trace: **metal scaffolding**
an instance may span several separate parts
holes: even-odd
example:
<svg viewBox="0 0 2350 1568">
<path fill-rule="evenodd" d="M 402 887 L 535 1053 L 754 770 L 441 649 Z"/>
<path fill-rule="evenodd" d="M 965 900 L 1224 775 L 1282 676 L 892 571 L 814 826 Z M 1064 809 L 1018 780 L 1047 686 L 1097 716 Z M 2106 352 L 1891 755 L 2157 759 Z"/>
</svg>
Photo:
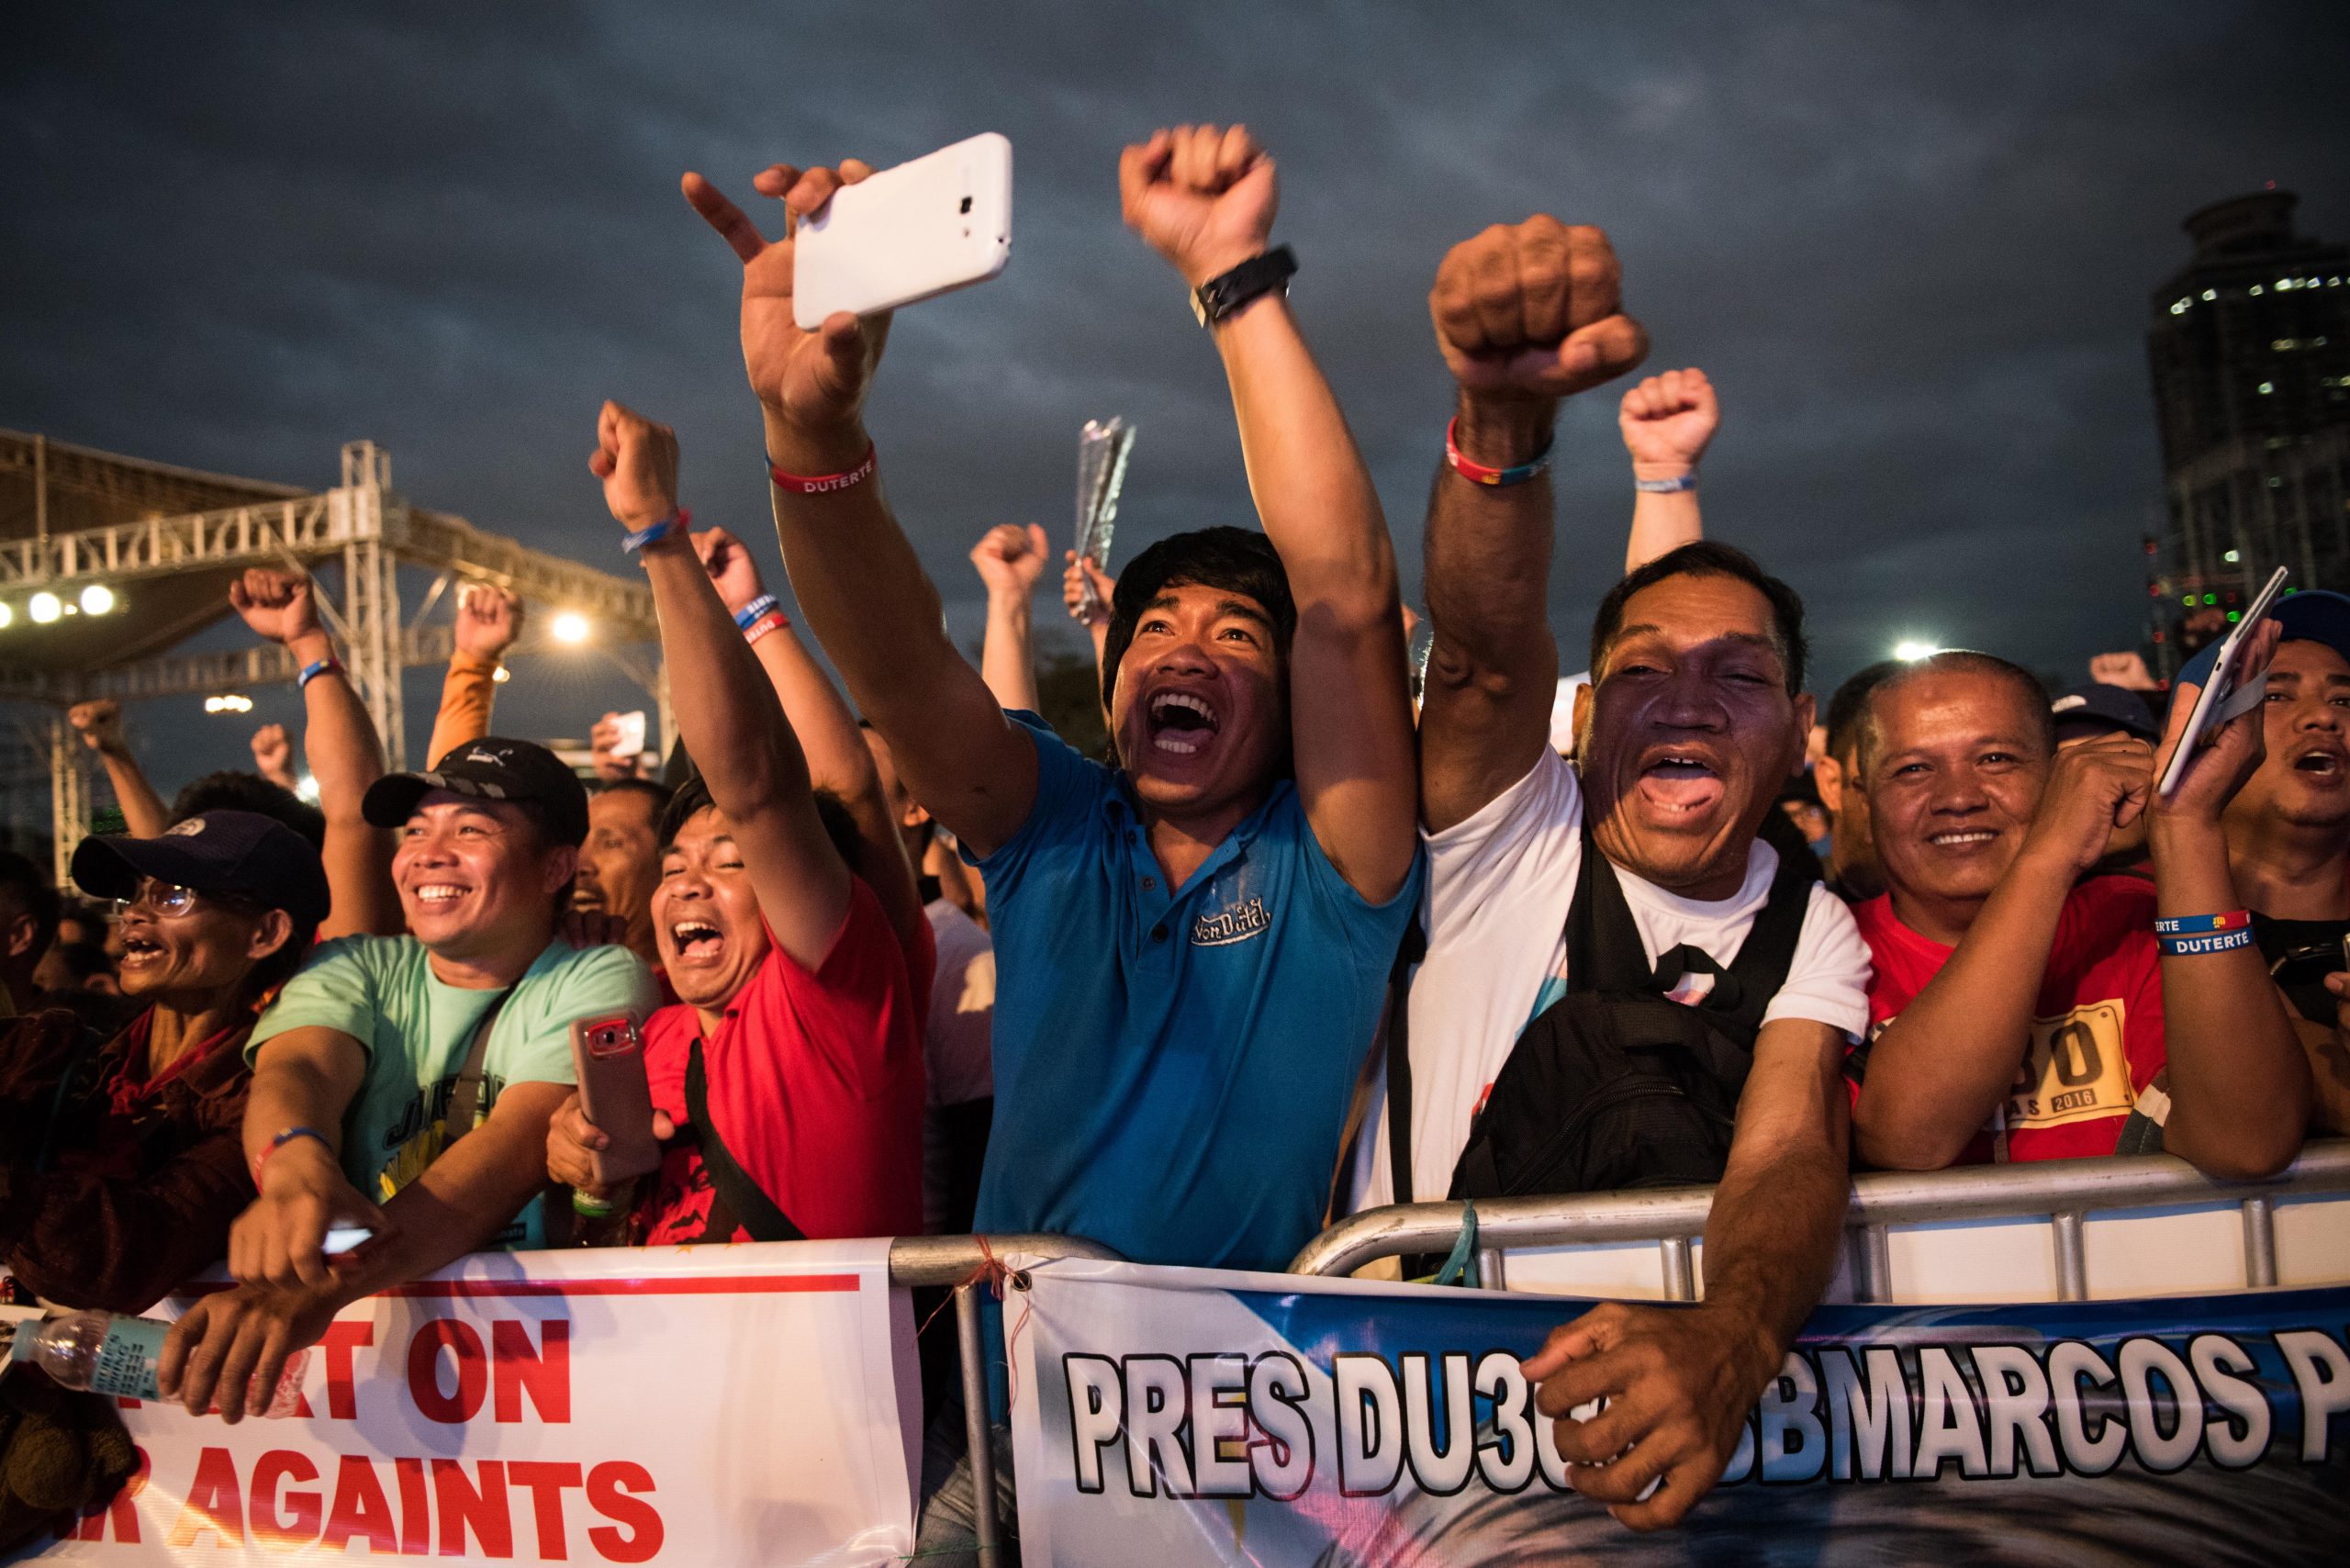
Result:
<svg viewBox="0 0 2350 1568">
<path fill-rule="evenodd" d="M 63 720 L 70 703 L 106 696 L 126 701 L 290 682 L 298 673 L 283 649 L 271 644 L 227 654 L 173 654 L 168 648 L 229 615 L 226 582 L 247 566 L 269 566 L 311 573 L 330 563 L 341 568 L 341 603 L 321 591 L 318 605 L 396 769 L 408 765 L 401 671 L 446 662 L 454 642 L 450 626 L 421 623 L 452 583 L 475 580 L 506 588 L 536 608 L 577 611 L 594 619 L 599 649 L 648 691 L 665 754 L 676 737 L 651 596 L 645 587 L 479 530 L 462 518 L 411 506 L 392 488 L 388 454 L 370 441 L 343 446 L 340 486 L 321 493 L 200 474 L 0 430 L 0 595 L 45 590 L 69 601 L 89 584 L 145 584 L 140 614 L 128 624 L 89 618 L 25 629 L 0 646 L 0 697 L 47 704 L 52 828 L 61 886 L 71 848 L 88 830 L 91 791 L 86 749 Z M 403 625 L 397 575 L 402 565 L 439 573 L 414 623 Z M 238 504 L 167 511 L 162 508 L 233 496 Z M 632 644 L 655 644 L 649 662 L 632 655 Z M 29 506 L 10 506 L 29 482 Z M 547 646 L 533 637 L 520 652 Z"/>
</svg>

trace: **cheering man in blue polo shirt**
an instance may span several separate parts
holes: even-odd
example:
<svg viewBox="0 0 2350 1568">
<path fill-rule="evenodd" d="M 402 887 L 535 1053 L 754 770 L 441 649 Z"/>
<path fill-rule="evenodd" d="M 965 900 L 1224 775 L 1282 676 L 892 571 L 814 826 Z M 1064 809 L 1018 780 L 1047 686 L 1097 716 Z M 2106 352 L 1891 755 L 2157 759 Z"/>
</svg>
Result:
<svg viewBox="0 0 2350 1568">
<path fill-rule="evenodd" d="M 685 194 L 743 259 L 742 346 L 764 414 L 776 517 L 802 613 L 896 758 L 909 787 L 985 870 L 1000 980 L 994 1017 L 995 1116 L 977 1212 L 979 1229 L 1083 1234 L 1141 1261 L 1279 1270 L 1319 1227 L 1353 1079 L 1374 1035 L 1384 980 L 1416 895 L 1416 767 L 1393 549 L 1368 472 L 1285 298 L 1290 252 L 1266 248 L 1276 206 L 1275 166 L 1241 127 L 1163 130 L 1122 155 L 1125 219 L 1181 272 L 1229 376 L 1261 533 L 1217 527 L 1165 540 L 1136 556 L 1119 579 L 1102 673 L 1117 767 L 1083 758 L 1033 715 L 1004 712 L 943 630 L 939 599 L 886 503 L 860 409 L 888 325 L 838 312 L 811 333 L 792 320 L 792 241 L 766 242 L 744 213 L 696 174 Z M 852 161 L 834 169 L 768 168 L 754 183 L 796 220 L 868 172 Z"/>
</svg>

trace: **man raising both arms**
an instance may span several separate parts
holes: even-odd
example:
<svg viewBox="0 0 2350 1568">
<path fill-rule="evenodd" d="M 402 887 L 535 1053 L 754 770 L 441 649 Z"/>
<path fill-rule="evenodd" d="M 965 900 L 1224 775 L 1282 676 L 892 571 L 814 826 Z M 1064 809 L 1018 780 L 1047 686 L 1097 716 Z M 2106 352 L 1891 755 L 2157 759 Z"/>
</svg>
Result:
<svg viewBox="0 0 2350 1568">
<path fill-rule="evenodd" d="M 1679 1180 L 1719 1179 L 1705 1240 L 1705 1301 L 1693 1310 L 1606 1305 L 1560 1328 L 1528 1367 L 1577 1489 L 1638 1529 L 1676 1523 L 1723 1472 L 1750 1411 L 1829 1277 L 1848 1188 L 1841 1052 L 1865 1023 L 1866 957 L 1844 907 L 1817 885 L 1783 887 L 1776 857 L 1754 834 L 1802 754 L 1812 706 L 1803 696 L 1801 601 L 1737 550 L 1688 543 L 1640 566 L 1606 596 L 1591 639 L 1593 680 L 1575 707 L 1580 777 L 1547 743 L 1558 652 L 1546 617 L 1553 511 L 1544 465 L 1560 401 L 1636 365 L 1646 334 L 1620 308 L 1617 264 L 1604 233 L 1539 218 L 1487 230 L 1447 254 L 1429 298 L 1440 348 L 1459 386 L 1454 451 L 1437 476 L 1427 521 L 1427 590 L 1435 635 L 1421 718 L 1422 797 L 1430 875 L 1428 948 L 1410 994 L 1407 1050 L 1388 1052 L 1388 1086 L 1408 1067 L 1408 1092 L 1379 1103 L 1364 1203 L 1440 1198 L 1472 1175 L 1472 1134 L 1508 1096 L 1503 1074 L 1522 1041 L 1560 1025 L 1580 994 L 1567 963 L 1577 908 L 1613 907 L 1637 934 L 1642 971 L 1671 959 L 1653 1006 L 1743 1007 L 1751 1068 L 1718 1091 L 1736 1112 L 1726 1150 Z M 1736 964 L 1749 941 L 1777 956 L 1775 988 L 1741 1004 L 1714 994 L 1715 974 Z M 1577 1104 L 1519 1105 L 1519 1119 L 1564 1125 Z M 1610 1405 L 1587 1422 L 1564 1413 L 1603 1394 Z M 1616 1149 L 1637 1163 L 1655 1151 L 1635 1138 Z"/>
<path fill-rule="evenodd" d="M 791 320 L 791 242 L 770 243 L 708 182 L 688 174 L 686 195 L 744 262 L 741 334 L 751 381 L 763 404 L 778 526 L 802 610 L 912 790 L 986 872 L 999 971 L 994 1024 L 995 1114 L 976 1222 L 979 1228 L 1086 1234 L 1143 1261 L 1280 1269 L 1317 1229 L 1348 1098 L 1416 887 L 1413 745 L 1393 554 L 1369 476 L 1265 252 L 1276 205 L 1275 168 L 1243 129 L 1162 131 L 1124 153 L 1119 175 L 1126 219 L 1197 288 L 1216 282 L 1210 330 L 1229 377 L 1261 533 L 1221 527 L 1160 541 L 1120 575 L 1102 676 L 1118 767 L 1087 762 L 1030 715 L 1006 714 L 942 631 L 938 598 L 887 506 L 859 410 L 886 327 L 840 313 L 808 333 Z M 766 171 L 756 188 L 805 216 L 865 168 Z"/>
</svg>

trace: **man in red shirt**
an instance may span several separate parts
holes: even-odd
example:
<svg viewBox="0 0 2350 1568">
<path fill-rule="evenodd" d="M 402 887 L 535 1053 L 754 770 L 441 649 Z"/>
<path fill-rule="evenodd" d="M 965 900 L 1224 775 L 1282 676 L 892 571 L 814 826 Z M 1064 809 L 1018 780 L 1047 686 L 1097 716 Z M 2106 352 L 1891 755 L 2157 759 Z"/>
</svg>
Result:
<svg viewBox="0 0 2350 1568">
<path fill-rule="evenodd" d="M 772 598 L 756 599 L 731 617 L 676 508 L 677 442 L 668 431 L 608 402 L 593 465 L 646 569 L 659 616 L 680 734 L 701 769 L 660 818 L 660 878 L 650 904 L 660 960 L 680 1003 L 655 1011 L 645 1028 L 645 1062 L 664 1162 L 634 1214 L 633 1235 L 649 1244 L 890 1236 L 922 1231 L 921 1157 L 924 1100 L 920 1002 L 893 907 L 914 908 L 911 872 L 869 779 L 884 853 L 878 857 L 845 806 L 811 786 L 810 760 L 753 645 L 780 631 Z M 554 1117 L 548 1141 L 550 1174 L 577 1190 L 583 1213 L 607 1211 L 617 1197 L 598 1158 L 611 1140 L 582 1116 L 576 1095 Z M 871 762 L 844 707 L 833 717 L 857 761 Z M 898 880 L 887 901 L 850 868 Z"/>
<path fill-rule="evenodd" d="M 2219 816 L 2262 755 L 2257 712 L 2224 725 L 2168 800 L 2154 792 L 2155 748 L 2121 732 L 2056 752 L 2046 696 L 2028 671 L 1986 655 L 1952 651 L 1907 666 L 1874 690 L 1863 722 L 1859 774 L 1888 891 L 1855 912 L 1874 959 L 1871 1043 L 1853 1054 L 1855 1148 L 1873 1165 L 1928 1170 L 1966 1160 L 2048 1159 L 2166 1148 L 2218 1177 L 2254 1177 L 2281 1169 L 2300 1148 L 2311 1092 L 2308 1070 L 2230 881 Z M 2145 815 L 2155 880 L 2082 877 L 2103 855 L 2110 833 Z M 2174 954 L 2159 950 L 2157 917 L 2215 935 Z M 2194 692 L 2184 689 L 2165 750 L 2175 744 Z M 2274 639 L 2265 634 L 2252 657 L 2265 663 Z"/>
</svg>

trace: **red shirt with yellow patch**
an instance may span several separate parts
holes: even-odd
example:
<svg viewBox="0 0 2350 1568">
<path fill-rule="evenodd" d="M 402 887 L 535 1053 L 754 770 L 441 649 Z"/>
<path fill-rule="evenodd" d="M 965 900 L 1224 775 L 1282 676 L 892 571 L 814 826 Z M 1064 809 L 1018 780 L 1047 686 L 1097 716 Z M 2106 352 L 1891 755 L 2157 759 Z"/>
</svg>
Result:
<svg viewBox="0 0 2350 1568">
<path fill-rule="evenodd" d="M 2139 879 L 2106 875 L 2081 882 L 2065 900 L 2034 1010 L 2031 1040 L 2008 1098 L 1958 1163 L 2109 1156 L 2133 1107 L 2160 1123 L 2168 1108 L 2163 1094 L 2147 1092 L 2166 1061 L 2154 888 Z M 1869 989 L 1872 1040 L 1925 989 L 1954 950 L 1908 927 L 1894 913 L 1888 894 L 1858 905 L 1854 916 L 1873 955 L 1874 972 Z"/>
</svg>

